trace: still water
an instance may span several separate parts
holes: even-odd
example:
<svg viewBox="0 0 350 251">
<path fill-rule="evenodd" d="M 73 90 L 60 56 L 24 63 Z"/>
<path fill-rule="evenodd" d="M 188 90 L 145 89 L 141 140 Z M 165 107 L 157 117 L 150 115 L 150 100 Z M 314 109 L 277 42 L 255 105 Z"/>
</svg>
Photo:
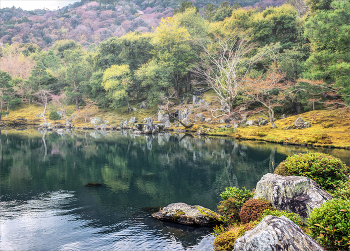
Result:
<svg viewBox="0 0 350 251">
<path fill-rule="evenodd" d="M 289 155 L 300 152 L 313 151 L 322 151 L 340 158 L 349 165 L 349 151 L 332 149 L 312 149 L 255 142 L 237 141 L 226 138 L 199 138 L 183 134 L 161 134 L 154 136 L 136 136 L 125 131 L 102 134 L 98 132 L 67 132 L 63 135 L 32 130 L 18 131 L 8 131 L 2 130 L 0 138 L 1 195 L 0 210 L 1 237 L 0 250 L 212 250 L 214 238 L 211 234 L 212 229 L 182 226 L 153 219 L 150 214 L 160 207 L 176 202 L 182 202 L 193 205 L 200 205 L 215 210 L 220 198 L 219 194 L 228 186 L 246 187 L 252 189 L 263 175 L 273 171 L 275 167 Z M 101 187 L 86 187 L 86 183 L 102 183 Z"/>
</svg>

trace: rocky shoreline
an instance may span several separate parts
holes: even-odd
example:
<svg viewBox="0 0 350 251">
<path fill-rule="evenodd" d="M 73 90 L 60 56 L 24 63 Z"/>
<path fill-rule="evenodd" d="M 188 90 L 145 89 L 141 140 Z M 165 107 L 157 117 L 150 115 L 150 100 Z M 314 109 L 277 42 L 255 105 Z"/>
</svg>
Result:
<svg viewBox="0 0 350 251">
<path fill-rule="evenodd" d="M 309 144 L 304 143 L 282 142 L 277 142 L 273 140 L 262 139 L 261 137 L 245 137 L 238 133 L 234 134 L 222 132 L 218 133 L 214 130 L 205 130 L 201 127 L 199 128 L 189 127 L 187 128 L 182 126 L 171 124 L 169 118 L 167 115 L 160 117 L 159 121 L 154 123 L 152 118 L 145 118 L 140 122 L 138 122 L 137 118 L 133 117 L 128 120 L 122 121 L 119 126 L 115 125 L 110 125 L 109 121 L 104 121 L 99 117 L 91 118 L 89 123 L 81 126 L 77 126 L 72 122 L 72 118 L 67 119 L 65 123 L 40 123 L 40 120 L 36 119 L 32 120 L 28 120 L 23 118 L 17 118 L 14 120 L 7 120 L 0 122 L 0 130 L 5 128 L 20 129 L 22 130 L 29 126 L 32 126 L 41 130 L 45 130 L 51 132 L 56 132 L 59 134 L 63 134 L 65 129 L 72 130 L 72 129 L 77 130 L 112 131 L 130 130 L 137 134 L 156 134 L 160 132 L 172 132 L 193 134 L 199 137 L 203 136 L 226 137 L 231 137 L 240 140 L 247 140 L 260 141 L 278 144 L 314 147 L 345 149 L 350 150 L 350 146 L 343 147 L 334 145 L 323 145 L 315 143 Z M 309 123 L 298 119 L 296 125 L 305 125 L 305 128 L 311 127 Z M 232 128 L 231 124 L 227 124 L 230 126 L 223 126 L 226 128 Z"/>
<path fill-rule="evenodd" d="M 327 201 L 333 199 L 333 197 L 312 180 L 306 177 L 294 176 L 283 176 L 269 173 L 264 175 L 257 184 L 253 198 L 265 199 L 270 202 L 275 209 L 298 214 L 305 224 L 313 209 L 320 207 Z M 234 242 L 234 251 L 259 250 L 313 250 L 324 250 L 317 242 L 308 235 L 304 233 L 302 229 L 289 219 L 284 216 L 279 217 L 268 215 Z M 184 203 L 173 203 L 159 210 L 161 211 L 152 214 L 152 217 L 164 221 L 169 221 L 180 224 L 202 226 L 211 226 L 221 224 L 221 215 L 200 206 L 191 206 Z"/>
</svg>

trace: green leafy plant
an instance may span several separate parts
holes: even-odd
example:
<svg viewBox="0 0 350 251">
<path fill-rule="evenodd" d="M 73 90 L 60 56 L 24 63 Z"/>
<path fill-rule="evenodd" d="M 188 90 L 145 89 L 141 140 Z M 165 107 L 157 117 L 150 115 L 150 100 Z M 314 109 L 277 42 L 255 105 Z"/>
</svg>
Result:
<svg viewBox="0 0 350 251">
<path fill-rule="evenodd" d="M 239 216 L 241 220 L 242 223 L 248 223 L 251 221 L 255 221 L 259 219 L 260 214 L 261 214 L 266 210 L 273 210 L 273 208 L 270 202 L 264 199 L 249 199 L 249 200 L 245 202 L 241 209 Z"/>
<path fill-rule="evenodd" d="M 52 120 L 60 120 L 61 118 L 61 116 L 55 111 L 51 111 L 49 115 L 49 119 Z"/>
<path fill-rule="evenodd" d="M 344 199 L 349 199 L 350 197 L 350 180 L 347 180 L 347 181 L 340 183 L 338 187 L 332 192 L 332 196 L 335 198 Z"/>
<path fill-rule="evenodd" d="M 319 153 L 310 153 L 306 154 L 300 154 L 288 157 L 286 160 L 279 164 L 274 173 L 285 176 L 292 175 L 301 176 L 305 176 L 312 179 L 324 189 L 332 191 L 337 187 L 344 181 L 348 179 L 349 168 L 339 159 L 331 156 L 327 154 Z"/>
<path fill-rule="evenodd" d="M 240 189 L 236 187 L 226 187 L 224 193 L 223 191 L 220 195 L 224 201 L 230 197 L 235 198 L 240 201 L 241 201 L 241 205 L 242 207 L 244 203 L 253 196 L 253 192 L 252 192 L 244 187 L 241 189 Z"/>
<path fill-rule="evenodd" d="M 236 222 L 240 220 L 239 215 L 241 207 L 241 201 L 237 200 L 236 198 L 230 197 L 227 199 L 219 202 L 218 208 L 218 212 L 223 216 L 222 219 L 222 221 L 227 223 L 230 222 Z"/>
<path fill-rule="evenodd" d="M 264 210 L 264 211 L 261 215 L 260 213 L 259 221 L 260 221 L 267 216 L 270 215 L 278 217 L 284 216 L 292 221 L 296 224 L 300 226 L 304 225 L 303 224 L 302 220 L 299 215 L 294 213 L 290 213 L 284 210 L 266 209 L 268 210 Z"/>
<path fill-rule="evenodd" d="M 350 200 L 334 199 L 326 202 L 319 208 L 313 210 L 310 217 L 307 222 L 310 230 L 310 236 L 315 239 L 323 246 L 332 250 L 350 250 Z"/>
<path fill-rule="evenodd" d="M 222 220 L 231 222 L 234 221 L 238 221 L 240 220 L 239 215 L 241 208 L 245 202 L 253 196 L 253 194 L 250 190 L 245 188 L 241 189 L 240 189 L 236 187 L 227 187 L 224 192 L 223 191 L 220 195 L 223 200 L 219 202 L 218 208 L 218 212 L 225 218 Z"/>
</svg>

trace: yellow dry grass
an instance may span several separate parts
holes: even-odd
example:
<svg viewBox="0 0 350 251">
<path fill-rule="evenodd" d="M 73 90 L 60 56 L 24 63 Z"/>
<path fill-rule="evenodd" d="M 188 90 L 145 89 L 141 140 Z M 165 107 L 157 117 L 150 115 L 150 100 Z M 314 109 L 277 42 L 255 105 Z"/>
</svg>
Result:
<svg viewBox="0 0 350 251">
<path fill-rule="evenodd" d="M 335 110 L 320 110 L 307 112 L 299 115 L 292 116 L 276 121 L 277 128 L 272 129 L 270 125 L 260 127 L 254 126 L 239 128 L 236 131 L 231 128 L 218 128 L 219 124 L 200 123 L 196 124 L 187 131 L 196 132 L 201 128 L 205 130 L 210 129 L 209 135 L 228 136 L 238 138 L 264 141 L 278 143 L 307 145 L 336 147 L 341 148 L 350 148 L 350 108 L 343 108 Z M 110 125 L 115 125 L 119 126 L 120 122 L 131 117 L 136 117 L 140 120 L 144 118 L 157 116 L 157 108 L 143 109 L 128 113 L 126 106 L 116 109 L 100 110 L 90 117 L 100 117 L 104 120 L 108 120 Z M 23 104 L 9 113 L 6 119 L 4 115 L 2 120 L 14 120 L 17 118 L 24 118 L 33 123 L 39 124 L 44 122 L 43 118 L 37 118 L 36 116 L 43 111 L 43 106 L 32 105 L 29 112 L 28 105 Z M 306 121 L 311 123 L 311 128 L 285 130 L 286 127 L 291 126 L 298 117 L 302 117 Z M 73 120 L 74 127 L 91 126 L 89 122 L 85 123 L 84 118 L 80 118 Z M 204 117 L 211 117 L 211 112 L 192 106 L 193 114 L 203 113 Z M 48 117 L 51 110 L 47 110 L 46 115 L 48 123 L 65 123 L 65 120 L 51 121 Z M 74 105 L 68 108 L 75 114 L 74 109 Z M 170 129 L 185 129 L 184 126 Z M 205 98 L 208 99 L 212 96 L 208 94 Z"/>
</svg>

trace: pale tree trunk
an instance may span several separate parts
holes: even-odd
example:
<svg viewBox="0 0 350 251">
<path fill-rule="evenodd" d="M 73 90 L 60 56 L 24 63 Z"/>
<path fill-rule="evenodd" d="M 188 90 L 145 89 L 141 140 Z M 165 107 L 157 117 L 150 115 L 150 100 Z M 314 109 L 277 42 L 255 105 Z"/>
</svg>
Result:
<svg viewBox="0 0 350 251">
<path fill-rule="evenodd" d="M 268 107 L 268 111 L 270 122 L 272 126 L 272 128 L 277 128 L 277 127 L 274 122 L 274 113 L 273 108 Z"/>
<path fill-rule="evenodd" d="M 43 116 L 43 118 L 46 125 L 47 122 L 45 117 L 45 113 L 47 108 L 47 97 L 45 97 L 44 107 Z"/>
<path fill-rule="evenodd" d="M 0 122 L 1 120 L 3 107 L 3 100 L 1 100 L 0 114 Z"/>
<path fill-rule="evenodd" d="M 78 96 L 76 95 L 76 99 L 75 97 L 76 101 L 76 109 L 79 110 L 78 100 Z M 75 80 L 75 76 L 74 79 L 74 89 L 75 93 L 77 94 L 77 88 Z"/>
</svg>

